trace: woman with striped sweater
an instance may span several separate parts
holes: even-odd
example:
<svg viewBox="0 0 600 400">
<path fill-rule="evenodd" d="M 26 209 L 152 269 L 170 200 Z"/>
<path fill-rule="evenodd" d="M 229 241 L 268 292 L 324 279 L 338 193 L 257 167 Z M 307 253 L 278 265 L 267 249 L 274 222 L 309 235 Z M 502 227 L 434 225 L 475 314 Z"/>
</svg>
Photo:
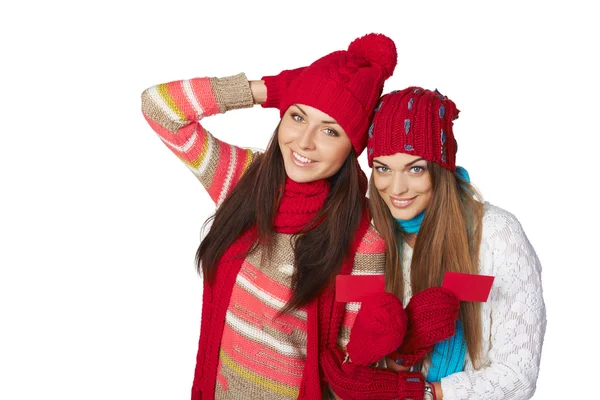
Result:
<svg viewBox="0 0 600 400">
<path fill-rule="evenodd" d="M 370 224 L 366 206 L 366 179 L 357 162 L 357 157 L 365 147 L 371 115 L 386 80 L 395 68 L 397 55 L 394 43 L 384 35 L 370 34 L 353 41 L 347 50 L 331 53 L 308 66 L 249 82 L 243 74 L 225 78 L 200 78 L 166 83 L 149 88 L 142 94 L 142 107 L 145 118 L 161 139 L 196 175 L 217 206 L 210 231 L 200 244 L 197 254 L 197 265 L 204 278 L 203 306 L 197 363 L 192 390 L 192 399 L 318 399 L 327 393 L 319 363 L 321 353 L 328 348 L 345 349 L 359 304 L 334 302 L 333 278 L 338 274 L 384 274 L 385 244 Z M 254 105 L 279 108 L 281 120 L 265 152 L 260 154 L 228 144 L 214 137 L 199 124 L 200 118 Z"/>
</svg>

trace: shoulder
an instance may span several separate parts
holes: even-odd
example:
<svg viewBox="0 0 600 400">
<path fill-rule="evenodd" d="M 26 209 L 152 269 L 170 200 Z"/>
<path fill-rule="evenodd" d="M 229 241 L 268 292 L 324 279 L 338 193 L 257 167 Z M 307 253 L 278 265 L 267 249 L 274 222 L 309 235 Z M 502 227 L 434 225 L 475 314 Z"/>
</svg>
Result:
<svg viewBox="0 0 600 400">
<path fill-rule="evenodd" d="M 514 214 L 497 206 L 493 205 L 488 202 L 484 202 L 484 214 L 482 220 L 482 239 L 494 237 L 499 235 L 502 236 L 523 235 L 523 230 L 520 223 Z"/>
<path fill-rule="evenodd" d="M 380 253 L 385 253 L 386 249 L 385 241 L 381 235 L 377 231 L 373 225 L 370 225 L 366 232 L 362 238 L 357 249 L 357 253 L 369 254 Z"/>
<path fill-rule="evenodd" d="M 517 274 L 517 271 L 527 276 L 531 275 L 533 271 L 541 269 L 536 253 L 529 241 L 518 219 L 510 212 L 486 202 L 484 206 L 484 213 L 482 225 L 482 244 L 480 252 L 480 260 L 485 267 L 494 269 L 494 274 L 502 273 L 511 274 Z"/>
</svg>

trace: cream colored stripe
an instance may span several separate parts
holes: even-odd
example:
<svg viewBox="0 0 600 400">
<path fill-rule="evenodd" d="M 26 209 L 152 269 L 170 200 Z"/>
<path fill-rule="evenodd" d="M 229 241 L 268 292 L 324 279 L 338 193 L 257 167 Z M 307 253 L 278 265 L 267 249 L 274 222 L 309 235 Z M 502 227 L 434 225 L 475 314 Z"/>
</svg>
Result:
<svg viewBox="0 0 600 400">
<path fill-rule="evenodd" d="M 161 95 L 158 90 L 158 85 L 148 89 L 150 96 L 157 106 L 159 106 L 163 112 L 167 114 L 171 121 L 180 121 L 179 117 L 168 105 L 164 99 Z"/>
<path fill-rule="evenodd" d="M 185 153 L 194 145 L 198 138 L 197 131 L 197 127 L 196 130 L 190 137 L 186 142 L 184 145 L 180 146 L 173 143 L 163 138 L 162 136 L 160 137 L 163 142 L 181 152 Z"/>
<path fill-rule="evenodd" d="M 213 136 L 207 131 L 205 130 L 208 141 L 208 147 L 205 154 L 203 159 L 200 165 L 195 173 L 199 176 L 204 173 L 206 169 L 209 164 L 210 159 L 212 158 L 212 154 L 215 149 L 215 140 Z M 201 127 L 200 127 L 200 129 L 205 129 Z"/>
<path fill-rule="evenodd" d="M 182 83 L 183 90 L 187 97 L 189 101 L 192 105 L 196 113 L 197 117 L 197 119 L 201 119 L 203 116 L 203 112 L 202 108 L 198 102 L 193 91 L 190 80 L 183 80 Z"/>
<path fill-rule="evenodd" d="M 258 298 L 263 302 L 275 309 L 280 310 L 285 306 L 285 303 L 271 294 L 262 290 L 249 281 L 243 276 L 239 273 L 236 279 L 236 284 L 237 284 L 253 295 Z M 303 320 L 307 319 L 306 311 L 300 310 L 295 310 L 289 314 L 292 315 Z"/>
<path fill-rule="evenodd" d="M 373 270 L 363 269 L 359 269 L 359 267 L 355 265 L 352 271 L 351 275 L 382 275 L 382 273 L 381 269 Z"/>
<path fill-rule="evenodd" d="M 346 310 L 350 311 L 354 311 L 358 312 L 360 308 L 360 303 L 356 302 L 348 302 L 350 303 L 346 303 Z"/>
<path fill-rule="evenodd" d="M 299 389 L 295 388 L 275 382 L 263 376 L 259 375 L 248 369 L 240 366 L 223 351 L 221 350 L 219 356 L 223 363 L 229 368 L 243 378 L 250 381 L 259 386 L 267 389 L 280 395 L 293 398 L 297 397 L 299 393 Z"/>
<path fill-rule="evenodd" d="M 226 323 L 237 332 L 249 339 L 267 346 L 273 350 L 284 355 L 298 358 L 302 358 L 306 357 L 306 347 L 294 347 L 287 343 L 279 341 L 274 337 L 256 327 L 249 324 L 237 317 L 229 311 L 227 311 L 226 318 Z"/>
<path fill-rule="evenodd" d="M 234 146 L 230 146 L 231 156 L 226 177 L 225 181 L 222 188 L 217 204 L 217 208 L 221 205 L 228 193 L 230 184 L 231 184 L 233 174 L 235 170 L 237 160 L 236 159 L 236 149 Z"/>
</svg>

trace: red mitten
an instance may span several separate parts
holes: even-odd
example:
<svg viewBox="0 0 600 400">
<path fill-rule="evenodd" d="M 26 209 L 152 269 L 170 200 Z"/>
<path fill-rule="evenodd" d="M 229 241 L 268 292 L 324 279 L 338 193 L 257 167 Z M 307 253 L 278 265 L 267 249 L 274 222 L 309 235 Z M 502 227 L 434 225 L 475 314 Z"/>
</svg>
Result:
<svg viewBox="0 0 600 400">
<path fill-rule="evenodd" d="M 394 399 L 406 399 L 423 400 L 425 380 L 421 372 L 394 372 L 389 370 L 367 367 L 343 361 L 344 355 L 340 349 L 328 349 L 322 353 L 320 358 L 325 380 L 336 394 L 346 400 L 371 400 Z"/>
<path fill-rule="evenodd" d="M 415 294 L 411 299 L 406 308 L 406 312 L 408 319 L 408 328 L 402 345 L 391 356 L 397 363 L 406 366 L 412 366 L 422 359 L 433 347 L 436 343 L 445 340 L 455 334 L 455 323 L 458 317 L 460 303 L 458 299 L 450 290 L 440 287 L 432 287 Z"/>
<path fill-rule="evenodd" d="M 403 341 L 407 327 L 407 316 L 399 299 L 394 295 L 387 292 L 370 296 L 363 301 L 351 330 L 347 351 L 352 363 L 365 366 L 370 365 L 394 351 Z"/>
<path fill-rule="evenodd" d="M 290 84 L 306 67 L 289 70 L 285 70 L 274 76 L 265 76 L 261 78 L 264 82 L 267 90 L 267 99 L 262 105 L 263 108 L 279 108 L 281 100 Z M 280 110 L 283 114 L 286 110 Z"/>
</svg>

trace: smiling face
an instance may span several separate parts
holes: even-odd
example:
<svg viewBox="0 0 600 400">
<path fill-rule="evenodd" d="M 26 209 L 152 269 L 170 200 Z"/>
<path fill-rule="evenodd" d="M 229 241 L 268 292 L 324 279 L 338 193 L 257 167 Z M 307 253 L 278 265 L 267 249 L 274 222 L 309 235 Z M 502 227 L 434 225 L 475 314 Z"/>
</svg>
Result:
<svg viewBox="0 0 600 400">
<path fill-rule="evenodd" d="M 331 177 L 340 169 L 351 151 L 352 144 L 344 129 L 331 117 L 315 108 L 300 104 L 291 105 L 282 118 L 279 128 L 278 141 L 284 162 L 286 174 L 291 179 L 299 183 L 310 182 Z"/>
<path fill-rule="evenodd" d="M 397 153 L 390 156 L 378 156 L 373 161 L 373 175 L 374 185 L 390 210 L 393 217 L 400 220 L 410 220 L 427 208 L 431 201 L 433 189 L 427 161 L 423 158 L 402 153 Z"/>
</svg>

